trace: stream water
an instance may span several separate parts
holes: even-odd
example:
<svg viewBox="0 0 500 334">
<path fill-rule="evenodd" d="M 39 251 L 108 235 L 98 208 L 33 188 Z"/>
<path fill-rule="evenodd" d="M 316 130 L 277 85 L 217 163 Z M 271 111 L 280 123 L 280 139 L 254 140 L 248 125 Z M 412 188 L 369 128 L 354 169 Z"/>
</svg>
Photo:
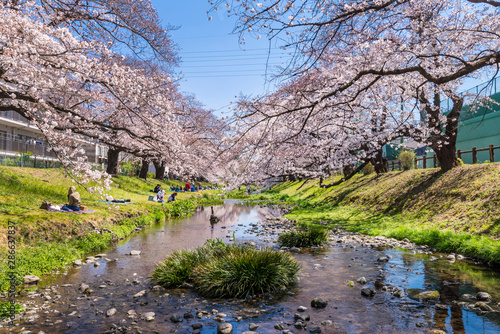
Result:
<svg viewBox="0 0 500 334">
<path fill-rule="evenodd" d="M 295 286 L 279 294 L 250 299 L 216 300 L 202 298 L 190 289 L 153 289 L 154 284 L 147 279 L 154 266 L 176 250 L 200 246 L 209 238 L 219 238 L 229 242 L 234 235 L 237 242 L 254 242 L 257 246 L 274 244 L 279 229 L 271 227 L 265 231 L 258 223 L 280 215 L 279 209 L 244 206 L 229 202 L 222 206 L 214 207 L 215 213 L 222 220 L 212 227 L 209 222 L 210 208 L 200 208 L 188 219 L 166 221 L 147 227 L 109 249 L 105 258 L 98 259 L 99 267 L 89 264 L 43 279 L 37 290 L 21 297 L 18 302 L 27 306 L 26 312 L 14 327 L 0 328 L 0 333 L 215 333 L 220 321 L 231 322 L 235 334 L 249 331 L 250 323 L 258 326 L 255 333 L 307 333 L 314 331 L 326 333 L 500 333 L 500 314 L 498 304 L 500 300 L 500 273 L 468 260 L 449 262 L 445 257 L 431 261 L 430 255 L 396 248 L 375 248 L 356 242 L 333 242 L 329 247 L 295 252 L 295 256 L 302 266 L 299 276 L 300 280 Z M 440 299 L 432 304 L 410 299 L 406 293 L 401 299 L 383 290 L 381 286 L 395 286 L 406 292 L 410 288 L 440 291 Z M 492 310 L 484 312 L 469 307 L 475 302 L 468 299 L 480 291 L 489 293 L 493 300 L 487 304 Z M 294 314 L 310 316 L 305 329 L 294 328 Z M 324 309 L 314 309 L 310 306 L 312 298 L 322 298 L 329 303 Z M 81 283 L 88 284 L 94 291 L 89 297 L 77 289 Z M 376 292 L 373 297 L 362 296 L 360 292 L 363 287 L 372 287 Z M 154 320 L 148 322 L 140 316 L 148 312 L 155 312 Z M 366 286 L 355 282 L 352 288 L 347 282 L 366 277 Z M 388 263 L 376 262 L 379 257 L 391 255 Z M 142 251 L 140 256 L 129 255 L 132 250 Z M 296 310 L 300 305 L 309 308 L 301 313 Z M 139 292 L 144 290 L 144 296 L 133 297 Z M 106 314 L 111 308 L 117 311 L 111 315 Z"/>
</svg>

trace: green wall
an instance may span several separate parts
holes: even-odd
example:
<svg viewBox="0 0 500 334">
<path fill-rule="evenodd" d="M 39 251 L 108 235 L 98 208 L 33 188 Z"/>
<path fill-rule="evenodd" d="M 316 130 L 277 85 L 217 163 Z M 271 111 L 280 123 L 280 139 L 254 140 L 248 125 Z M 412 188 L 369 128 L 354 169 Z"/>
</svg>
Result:
<svg viewBox="0 0 500 334">
<path fill-rule="evenodd" d="M 500 97 L 500 93 L 491 96 L 492 99 L 499 103 L 499 104 L 492 103 L 488 108 L 483 107 L 473 114 L 469 112 L 470 106 L 464 107 L 459 123 L 459 128 L 457 142 L 457 150 L 466 151 L 471 150 L 473 146 L 478 149 L 490 147 L 488 145 L 500 146 Z M 489 152 L 478 152 L 478 162 L 490 161 Z M 468 164 L 472 163 L 472 153 L 462 154 L 462 160 Z M 495 151 L 495 160 L 500 162 L 500 149 Z"/>
</svg>

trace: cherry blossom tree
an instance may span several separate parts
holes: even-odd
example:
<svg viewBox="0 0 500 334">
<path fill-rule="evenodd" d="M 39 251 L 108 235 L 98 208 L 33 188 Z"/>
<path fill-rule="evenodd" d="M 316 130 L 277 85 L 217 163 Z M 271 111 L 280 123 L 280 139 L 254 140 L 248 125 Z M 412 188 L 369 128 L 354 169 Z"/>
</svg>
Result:
<svg viewBox="0 0 500 334">
<path fill-rule="evenodd" d="M 146 156 L 161 155 L 167 145 L 169 150 L 180 150 L 183 144 L 183 134 L 172 112 L 176 102 L 171 100 L 171 91 L 176 89 L 169 74 L 165 69 L 166 65 L 176 61 L 173 46 L 165 30 L 158 25 L 158 18 L 148 1 L 4 1 L 0 2 L 0 104 L 0 110 L 14 110 L 27 118 L 40 129 L 62 161 L 82 183 L 99 180 L 103 175 L 86 164 L 79 144 L 92 137 L 119 150 Z M 113 48 L 119 48 L 119 44 L 125 45 L 134 50 L 134 56 L 144 58 L 144 63 L 152 66 L 133 66 L 125 57 L 113 52 Z M 100 185 L 106 187 L 110 181 L 106 178 Z"/>
<path fill-rule="evenodd" d="M 296 106 L 288 106 L 286 114 L 297 115 L 293 120 L 304 123 L 299 129 L 306 128 L 306 123 L 311 121 L 319 106 L 326 101 L 331 105 L 340 106 L 345 100 L 357 95 L 369 94 L 369 90 L 386 78 L 387 89 L 396 88 L 401 94 L 400 104 L 404 110 L 412 110 L 421 116 L 421 125 L 409 124 L 405 128 L 405 133 L 430 146 L 436 153 L 444 172 L 456 166 L 455 149 L 458 121 L 465 98 L 458 93 L 465 79 L 472 78 L 491 79 L 496 75 L 500 61 L 500 41 L 499 37 L 500 13 L 499 1 L 437 0 L 370 0 L 366 1 L 350 0 L 294 0 L 258 1 L 242 0 L 238 1 L 209 1 L 215 6 L 225 7 L 239 18 L 235 31 L 241 34 L 242 42 L 245 35 L 257 37 L 265 36 L 281 47 L 295 50 L 293 59 L 284 72 L 290 76 L 305 76 L 314 71 L 320 71 L 328 81 L 309 98 L 309 102 Z M 440 103 L 445 99 L 452 100 L 452 108 L 445 117 Z M 267 118 L 283 117 L 284 111 L 279 114 L 266 114 Z M 366 127 L 366 122 L 362 121 L 356 127 Z M 384 116 L 378 120 L 389 118 Z"/>
</svg>

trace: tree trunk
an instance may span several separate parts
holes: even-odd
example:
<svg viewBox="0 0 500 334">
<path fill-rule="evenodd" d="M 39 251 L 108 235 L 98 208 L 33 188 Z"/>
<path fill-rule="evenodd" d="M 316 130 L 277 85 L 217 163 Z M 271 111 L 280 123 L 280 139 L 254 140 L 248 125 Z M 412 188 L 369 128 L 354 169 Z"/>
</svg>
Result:
<svg viewBox="0 0 500 334">
<path fill-rule="evenodd" d="M 344 166 L 343 171 L 344 178 L 345 178 L 349 175 L 351 174 L 354 169 L 354 166 L 351 164 L 349 165 Z"/>
<path fill-rule="evenodd" d="M 429 127 L 435 129 L 437 134 L 431 136 L 431 147 L 436 154 L 436 156 L 440 163 L 442 172 L 450 170 L 454 167 L 458 166 L 458 161 L 456 157 L 456 143 L 458 132 L 458 122 L 463 104 L 464 98 L 455 94 L 449 93 L 449 96 L 453 102 L 453 107 L 446 117 L 445 130 L 444 135 L 438 133 L 442 132 L 443 125 L 439 120 L 439 108 L 427 108 L 429 116 Z M 440 95 L 435 93 L 434 102 L 434 106 L 440 106 Z M 429 101 L 423 100 L 424 103 Z"/>
<path fill-rule="evenodd" d="M 147 179 L 147 175 L 149 168 L 149 161 L 148 161 L 144 159 L 142 161 L 142 166 L 139 174 L 139 178 L 146 180 Z"/>
<path fill-rule="evenodd" d="M 389 167 L 387 158 L 383 157 L 383 153 L 382 149 L 381 149 L 377 151 L 376 156 L 371 159 L 371 163 L 373 166 L 377 174 L 386 173 L 389 171 Z"/>
<path fill-rule="evenodd" d="M 447 145 L 444 145 L 440 148 L 433 148 L 440 163 L 442 172 L 445 172 L 459 165 L 456 156 L 456 147 L 455 143 L 451 144 L 451 143 Z"/>
<path fill-rule="evenodd" d="M 165 163 L 163 162 L 160 163 L 159 161 L 153 161 L 153 163 L 155 167 L 156 172 L 155 179 L 160 180 L 164 180 L 164 177 L 166 169 Z"/>
<path fill-rule="evenodd" d="M 111 175 L 115 175 L 118 173 L 119 157 L 121 150 L 112 148 L 109 148 L 108 153 L 107 165 L 107 169 L 106 172 Z"/>
</svg>

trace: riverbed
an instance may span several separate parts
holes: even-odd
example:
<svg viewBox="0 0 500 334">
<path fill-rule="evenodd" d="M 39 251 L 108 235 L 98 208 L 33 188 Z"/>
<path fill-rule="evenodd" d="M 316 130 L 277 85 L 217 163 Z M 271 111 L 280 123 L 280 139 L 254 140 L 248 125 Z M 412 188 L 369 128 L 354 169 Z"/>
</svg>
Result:
<svg viewBox="0 0 500 334">
<path fill-rule="evenodd" d="M 500 272 L 484 265 L 458 256 L 451 262 L 448 254 L 432 253 L 429 249 L 406 243 L 361 236 L 340 231 L 332 232 L 330 245 L 322 248 L 289 250 L 302 266 L 297 285 L 273 295 L 249 296 L 245 299 L 216 300 L 203 298 L 190 288 L 166 289 L 157 287 L 147 278 L 155 266 L 176 250 L 201 246 L 208 238 L 218 238 L 228 243 L 246 243 L 254 247 L 278 247 L 274 241 L 287 221 L 280 218 L 282 211 L 275 207 L 244 206 L 231 201 L 222 206 L 214 206 L 214 214 L 220 218 L 220 223 L 210 224 L 209 219 L 212 212 L 209 207 L 200 207 L 190 218 L 161 222 L 138 231 L 82 266 L 73 267 L 42 279 L 40 284 L 19 298 L 18 303 L 25 305 L 26 309 L 14 326 L 0 328 L 1 333 L 217 333 L 217 326 L 223 323 L 231 323 L 234 334 L 252 331 L 258 333 L 450 333 L 500 333 L 500 290 Z M 412 291 L 438 291 L 439 298 L 425 300 L 410 297 Z M 476 296 L 481 291 L 492 297 L 478 309 Z M 311 308 L 313 298 L 321 298 L 328 304 L 323 308 Z M 87 293 L 83 293 L 82 284 L 88 286 Z M 140 251 L 140 255 L 130 255 L 132 251 Z M 402 245 L 405 249 L 393 246 Z"/>
</svg>

